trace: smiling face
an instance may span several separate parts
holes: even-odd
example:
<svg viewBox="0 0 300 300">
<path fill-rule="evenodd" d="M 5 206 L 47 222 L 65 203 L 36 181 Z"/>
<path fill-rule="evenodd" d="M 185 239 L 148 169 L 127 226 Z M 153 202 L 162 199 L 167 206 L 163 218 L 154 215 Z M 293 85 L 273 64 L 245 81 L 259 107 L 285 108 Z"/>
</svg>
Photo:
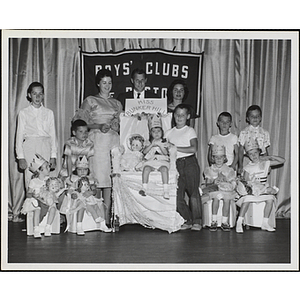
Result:
<svg viewBox="0 0 300 300">
<path fill-rule="evenodd" d="M 131 142 L 131 147 L 132 151 L 141 151 L 143 147 L 142 142 L 136 139 Z"/>
<path fill-rule="evenodd" d="M 134 79 L 131 79 L 133 85 L 135 90 L 138 92 L 142 92 L 145 88 L 146 82 L 147 84 L 147 79 L 144 74 L 135 74 L 133 78 Z"/>
<path fill-rule="evenodd" d="M 103 77 L 100 81 L 98 85 L 100 93 L 103 94 L 108 95 L 112 88 L 112 78 L 107 76 Z"/>
<path fill-rule="evenodd" d="M 177 108 L 175 112 L 174 113 L 174 119 L 176 124 L 176 128 L 179 128 L 177 129 L 184 127 L 186 125 L 187 121 L 190 117 L 186 109 Z"/>
<path fill-rule="evenodd" d="M 224 164 L 226 157 L 227 156 L 221 155 L 213 155 L 214 161 L 215 161 L 215 165 L 218 167 L 220 167 Z"/>
<path fill-rule="evenodd" d="M 252 149 L 248 151 L 247 150 L 247 155 L 252 162 L 255 163 L 259 161 L 260 159 L 260 150 L 258 149 Z"/>
<path fill-rule="evenodd" d="M 185 93 L 184 90 L 184 86 L 181 84 L 175 84 L 175 85 L 172 92 L 173 98 L 173 100 L 180 101 L 182 101 Z"/>
<path fill-rule="evenodd" d="M 42 102 L 44 99 L 44 91 L 42 87 L 38 86 L 39 87 L 33 87 L 30 93 L 28 93 L 28 97 L 30 98 L 32 104 L 35 108 L 39 108 L 41 106 Z"/>
</svg>

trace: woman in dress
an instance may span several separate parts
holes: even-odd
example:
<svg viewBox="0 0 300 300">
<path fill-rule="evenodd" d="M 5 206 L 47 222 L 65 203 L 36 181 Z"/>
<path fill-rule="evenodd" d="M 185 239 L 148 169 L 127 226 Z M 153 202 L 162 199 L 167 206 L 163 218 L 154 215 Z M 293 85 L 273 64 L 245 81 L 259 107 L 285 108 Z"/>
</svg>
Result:
<svg viewBox="0 0 300 300">
<path fill-rule="evenodd" d="M 168 89 L 167 94 L 167 98 L 168 112 L 173 112 L 175 108 L 178 104 L 184 103 L 188 96 L 189 92 L 188 88 L 186 84 L 183 80 L 179 79 L 175 79 L 171 84 Z M 190 104 L 189 106 L 191 114 L 189 122 L 189 124 L 187 123 L 188 126 L 194 127 L 195 123 L 195 119 L 197 116 L 194 109 Z M 175 125 L 174 121 L 172 122 L 173 124 L 171 125 Z"/>
<path fill-rule="evenodd" d="M 97 197 L 102 197 L 107 208 L 105 217 L 107 226 L 110 224 L 111 200 L 111 162 L 110 151 L 114 146 L 118 146 L 120 141 L 118 131 L 119 133 L 119 117 L 122 110 L 122 106 L 120 102 L 109 95 L 112 88 L 112 72 L 106 69 L 101 69 L 96 76 L 96 84 L 99 89 L 99 93 L 94 96 L 88 96 L 83 102 L 80 108 L 77 112 L 73 120 L 80 119 L 85 120 L 88 125 L 89 130 L 89 139 L 93 141 L 94 145 L 94 155 L 90 161 L 90 170 L 98 182 L 97 189 Z"/>
</svg>

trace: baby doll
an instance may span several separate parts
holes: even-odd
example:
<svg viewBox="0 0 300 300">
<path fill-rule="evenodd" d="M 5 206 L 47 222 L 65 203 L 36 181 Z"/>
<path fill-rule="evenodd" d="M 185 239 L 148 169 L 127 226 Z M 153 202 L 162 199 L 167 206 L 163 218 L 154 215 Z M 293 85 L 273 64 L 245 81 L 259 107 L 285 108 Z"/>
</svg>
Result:
<svg viewBox="0 0 300 300">
<path fill-rule="evenodd" d="M 120 163 L 121 165 L 121 170 L 124 171 L 137 171 L 141 170 L 142 166 L 143 156 L 143 152 L 145 140 L 144 139 L 140 134 L 134 134 L 129 136 L 127 142 L 128 148 L 131 152 L 124 152 L 124 148 L 120 150 L 124 153 L 123 155 L 122 155 Z"/>
<path fill-rule="evenodd" d="M 42 203 L 43 203 L 51 208 L 51 207 L 55 207 L 58 202 L 58 197 L 67 189 L 65 188 L 61 188 L 62 183 L 60 179 L 56 177 L 50 177 L 46 180 L 46 184 L 45 186 L 41 188 L 39 195 L 37 195 Z"/>
</svg>

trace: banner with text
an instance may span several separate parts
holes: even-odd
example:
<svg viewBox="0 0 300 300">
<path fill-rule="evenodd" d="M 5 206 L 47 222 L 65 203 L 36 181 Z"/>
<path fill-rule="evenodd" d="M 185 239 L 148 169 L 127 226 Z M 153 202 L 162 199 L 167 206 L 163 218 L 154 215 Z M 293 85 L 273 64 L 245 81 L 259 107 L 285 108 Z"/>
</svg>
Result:
<svg viewBox="0 0 300 300">
<path fill-rule="evenodd" d="M 203 63 L 203 53 L 196 54 L 194 53 L 177 52 L 158 49 L 143 49 L 139 50 L 124 50 L 120 52 L 97 53 L 81 52 L 82 85 L 81 86 L 81 102 L 88 96 L 97 94 L 98 90 L 95 81 L 95 75 L 101 68 L 106 68 L 112 71 L 113 77 L 113 85 L 111 95 L 115 98 L 121 93 L 132 90 L 131 77 L 131 72 L 136 68 L 144 69 L 148 78 L 146 88 L 157 94 L 159 98 L 167 99 L 167 90 L 171 83 L 176 79 L 181 79 L 185 81 L 189 90 L 189 95 L 185 102 L 193 106 L 197 114 L 200 115 L 201 99 L 202 65 Z"/>
</svg>

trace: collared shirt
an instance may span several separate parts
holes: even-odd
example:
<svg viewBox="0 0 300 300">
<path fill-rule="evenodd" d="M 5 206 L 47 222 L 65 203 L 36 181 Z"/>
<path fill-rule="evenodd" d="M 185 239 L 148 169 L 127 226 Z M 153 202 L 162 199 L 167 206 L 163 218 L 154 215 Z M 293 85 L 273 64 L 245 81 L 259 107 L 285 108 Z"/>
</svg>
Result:
<svg viewBox="0 0 300 300">
<path fill-rule="evenodd" d="M 54 116 L 53 111 L 47 108 L 42 105 L 38 108 L 36 108 L 32 105 L 30 105 L 19 112 L 16 139 L 16 151 L 18 159 L 25 158 L 23 150 L 23 141 L 28 138 L 36 138 L 41 137 L 50 138 L 51 142 L 51 158 L 56 158 L 57 154 L 57 145 L 55 129 Z"/>
<path fill-rule="evenodd" d="M 133 93 L 134 99 L 143 98 L 144 100 L 145 96 L 145 90 L 141 91 L 143 92 L 137 92 L 135 89 Z M 138 94 L 140 94 L 139 96 L 138 98 Z"/>
<path fill-rule="evenodd" d="M 270 146 L 270 137 L 269 132 L 265 130 L 261 127 L 259 126 L 255 127 L 251 125 L 250 125 L 240 132 L 240 133 L 238 141 L 241 146 L 244 146 L 245 142 L 249 140 L 250 138 L 255 139 L 257 140 L 259 147 L 262 151 L 262 154 L 266 153 L 266 148 Z"/>
</svg>

